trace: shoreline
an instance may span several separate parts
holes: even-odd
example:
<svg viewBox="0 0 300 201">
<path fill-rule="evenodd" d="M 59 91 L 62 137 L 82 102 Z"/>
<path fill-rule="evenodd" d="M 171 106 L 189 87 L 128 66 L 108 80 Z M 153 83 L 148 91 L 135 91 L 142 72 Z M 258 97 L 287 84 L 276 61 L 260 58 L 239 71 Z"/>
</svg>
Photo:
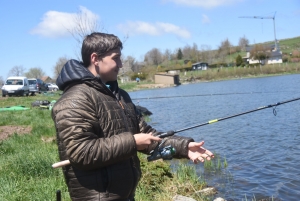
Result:
<svg viewBox="0 0 300 201">
<path fill-rule="evenodd" d="M 195 79 L 191 82 L 185 81 L 188 79 L 184 79 L 182 83 L 180 83 L 180 85 L 167 84 L 151 83 L 146 84 L 141 83 L 137 83 L 132 87 L 128 88 L 130 89 L 125 89 L 125 91 L 130 92 L 142 90 L 156 89 L 161 88 L 178 87 L 176 86 L 191 84 L 199 83 L 204 82 L 202 83 L 211 82 L 215 82 L 231 80 L 247 79 L 256 78 L 270 77 L 279 76 L 291 75 L 296 74 L 300 74 L 298 73 L 286 73 L 282 74 L 265 74 L 254 76 L 253 75 L 237 77 L 229 77 L 222 79 L 213 79 L 209 80 Z M 122 88 L 122 85 L 120 85 L 120 88 Z M 125 85 L 124 83 L 123 87 Z"/>
</svg>

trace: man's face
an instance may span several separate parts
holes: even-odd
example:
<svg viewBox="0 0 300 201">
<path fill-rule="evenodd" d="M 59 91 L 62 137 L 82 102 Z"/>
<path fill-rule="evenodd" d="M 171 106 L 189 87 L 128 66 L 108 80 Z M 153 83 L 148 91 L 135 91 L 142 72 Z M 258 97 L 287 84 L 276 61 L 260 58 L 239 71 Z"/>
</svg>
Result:
<svg viewBox="0 0 300 201">
<path fill-rule="evenodd" d="M 117 48 L 110 51 L 100 58 L 99 59 L 99 73 L 101 80 L 105 83 L 109 81 L 113 81 L 117 80 L 117 76 L 120 68 L 122 68 L 121 56 L 121 52 L 120 49 Z"/>
</svg>

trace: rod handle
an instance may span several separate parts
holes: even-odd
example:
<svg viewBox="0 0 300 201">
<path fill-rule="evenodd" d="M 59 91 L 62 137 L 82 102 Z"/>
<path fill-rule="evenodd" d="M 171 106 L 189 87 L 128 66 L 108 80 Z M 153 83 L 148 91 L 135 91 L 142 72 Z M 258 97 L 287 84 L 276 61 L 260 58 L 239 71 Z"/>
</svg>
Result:
<svg viewBox="0 0 300 201">
<path fill-rule="evenodd" d="M 52 167 L 52 168 L 56 168 L 63 167 L 69 165 L 70 165 L 70 161 L 68 160 L 63 160 L 65 161 L 61 161 L 53 164 Z"/>
<path fill-rule="evenodd" d="M 163 138 L 174 135 L 175 133 L 175 131 L 171 130 L 166 132 L 165 132 L 161 134 L 157 135 L 157 137 L 162 138 Z"/>
</svg>

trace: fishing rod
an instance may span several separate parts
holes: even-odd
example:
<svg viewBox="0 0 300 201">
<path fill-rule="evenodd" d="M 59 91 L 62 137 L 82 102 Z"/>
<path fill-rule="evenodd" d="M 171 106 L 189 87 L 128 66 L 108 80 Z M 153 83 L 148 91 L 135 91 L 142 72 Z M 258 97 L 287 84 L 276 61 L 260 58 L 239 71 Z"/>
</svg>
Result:
<svg viewBox="0 0 300 201">
<path fill-rule="evenodd" d="M 218 122 L 228 119 L 243 115 L 261 110 L 274 107 L 273 112 L 273 113 L 276 117 L 277 112 L 276 112 L 275 108 L 280 105 L 295 101 L 300 100 L 300 96 L 299 98 L 296 98 L 280 102 L 274 103 L 276 104 L 272 104 L 265 106 L 259 107 L 255 109 L 244 112 L 229 116 L 217 119 L 210 120 L 204 123 L 199 124 L 185 128 L 179 130 L 173 131 L 172 130 L 158 135 L 158 137 L 163 138 L 174 135 L 176 133 L 177 133 L 195 128 Z"/>
<path fill-rule="evenodd" d="M 204 123 L 198 124 L 192 126 L 177 130 L 171 130 L 157 135 L 157 137 L 161 138 L 165 138 L 173 135 L 177 133 L 195 128 L 218 122 L 228 119 L 236 117 L 247 114 L 261 110 L 269 108 L 273 108 L 273 113 L 276 117 L 277 112 L 275 110 L 277 106 L 285 104 L 291 102 L 295 101 L 300 100 L 300 96 L 296 98 L 280 102 L 279 102 L 265 106 L 259 107 L 255 109 L 240 113 L 225 117 L 217 119 L 210 120 Z M 156 160 L 161 158 L 164 159 L 168 160 L 172 159 L 172 155 L 174 155 L 176 151 L 174 148 L 169 146 L 162 148 L 162 144 L 163 144 L 165 140 L 162 141 L 162 142 L 158 144 L 151 154 L 147 159 L 150 161 Z M 67 165 L 71 165 L 69 160 L 65 160 L 65 161 L 58 162 L 53 164 L 52 167 L 55 168 L 62 167 Z"/>
</svg>

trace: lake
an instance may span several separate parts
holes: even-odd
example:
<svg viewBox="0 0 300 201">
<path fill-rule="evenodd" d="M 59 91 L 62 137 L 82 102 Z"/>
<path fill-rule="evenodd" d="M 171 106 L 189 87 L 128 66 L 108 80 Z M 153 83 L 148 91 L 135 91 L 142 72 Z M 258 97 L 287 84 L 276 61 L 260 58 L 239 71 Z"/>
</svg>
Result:
<svg viewBox="0 0 300 201">
<path fill-rule="evenodd" d="M 295 101 L 278 106 L 258 111 L 178 133 L 177 135 L 193 137 L 197 141 L 205 141 L 205 147 L 227 160 L 228 166 L 220 173 L 206 178 L 209 184 L 216 187 L 219 192 L 218 197 L 222 197 L 228 200 L 259 199 L 271 197 L 281 200 L 298 200 L 300 196 L 300 111 L 300 101 Z M 299 89 L 300 83 L 300 74 L 288 75 L 223 81 L 198 83 L 182 85 L 176 87 L 130 92 L 131 97 L 135 104 L 145 107 L 152 112 L 150 124 L 159 131 L 178 130 L 212 120 L 229 116 L 256 109 L 260 107 L 300 97 Z M 199 172 L 204 169 L 202 164 L 197 166 Z M 273 109 L 277 113 L 275 117 Z"/>
</svg>

